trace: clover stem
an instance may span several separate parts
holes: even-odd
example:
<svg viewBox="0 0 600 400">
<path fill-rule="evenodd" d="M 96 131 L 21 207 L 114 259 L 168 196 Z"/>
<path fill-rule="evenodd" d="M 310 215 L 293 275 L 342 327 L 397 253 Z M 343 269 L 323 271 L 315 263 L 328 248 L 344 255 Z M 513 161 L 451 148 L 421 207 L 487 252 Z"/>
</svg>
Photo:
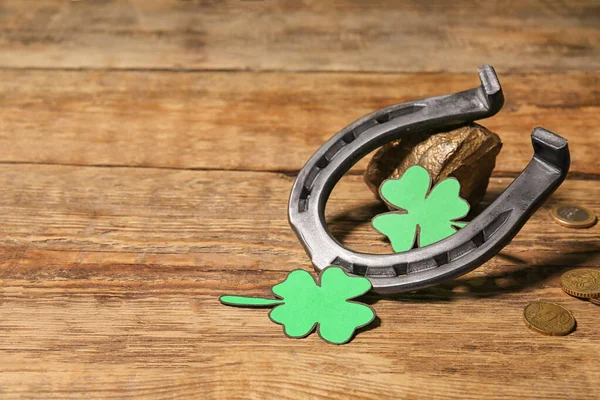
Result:
<svg viewBox="0 0 600 400">
<path fill-rule="evenodd" d="M 220 302 L 226 305 L 237 306 L 264 307 L 268 307 L 276 305 L 283 304 L 285 301 L 278 299 L 271 299 L 251 297 L 237 296 L 232 296 L 226 295 L 220 297 Z"/>
</svg>

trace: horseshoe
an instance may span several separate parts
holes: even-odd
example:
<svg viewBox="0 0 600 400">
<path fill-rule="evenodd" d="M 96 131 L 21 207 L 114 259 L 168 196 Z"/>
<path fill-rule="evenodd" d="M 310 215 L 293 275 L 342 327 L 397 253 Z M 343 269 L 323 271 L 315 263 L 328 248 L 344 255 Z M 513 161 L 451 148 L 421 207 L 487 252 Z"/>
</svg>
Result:
<svg viewBox="0 0 600 400">
<path fill-rule="evenodd" d="M 288 208 L 289 222 L 318 272 L 330 265 L 340 266 L 351 274 L 364 276 L 371 281 L 375 292 L 385 294 L 419 290 L 462 275 L 478 267 L 490 259 L 508 244 L 530 217 L 565 179 L 570 165 L 570 157 L 567 142 L 564 138 L 540 127 L 535 128 L 531 135 L 534 155 L 528 165 L 506 189 L 485 210 L 452 236 L 431 245 L 396 254 L 370 254 L 354 251 L 343 246 L 330 234 L 325 219 L 325 205 L 335 185 L 354 164 L 368 153 L 388 142 L 416 132 L 430 133 L 494 115 L 500 110 L 504 102 L 502 90 L 494 69 L 490 65 L 479 67 L 480 87 L 452 94 L 403 103 L 381 109 L 359 119 L 340 131 L 318 149 L 300 171 L 292 187 Z"/>
</svg>

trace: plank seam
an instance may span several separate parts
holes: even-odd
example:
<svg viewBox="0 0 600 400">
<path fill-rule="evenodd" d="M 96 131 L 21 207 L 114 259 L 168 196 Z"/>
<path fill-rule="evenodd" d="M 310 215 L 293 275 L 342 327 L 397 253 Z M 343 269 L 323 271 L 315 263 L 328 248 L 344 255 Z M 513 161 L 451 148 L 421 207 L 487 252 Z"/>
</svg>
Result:
<svg viewBox="0 0 600 400">
<path fill-rule="evenodd" d="M 65 163 L 36 162 L 22 161 L 0 161 L 0 165 L 30 165 L 49 166 L 70 167 L 93 168 L 118 168 L 141 169 L 171 170 L 176 171 L 197 171 L 220 172 L 236 172 L 259 173 L 267 173 L 278 174 L 293 178 L 299 173 L 299 170 L 255 169 L 223 168 L 199 167 L 175 167 L 157 166 L 135 165 L 103 164 L 87 164 Z M 567 178 L 573 180 L 600 180 L 600 173 L 574 172 L 570 172 Z M 503 171 L 495 171 L 491 174 L 493 178 L 515 178 L 520 172 Z M 365 170 L 351 170 L 345 175 L 354 176 L 363 175 Z"/>
<path fill-rule="evenodd" d="M 272 73 L 283 74 L 350 74 L 397 75 L 408 74 L 431 75 L 445 74 L 458 75 L 471 75 L 472 71 L 458 71 L 441 69 L 437 70 L 422 70 L 418 69 L 394 70 L 370 70 L 336 69 L 323 69 L 319 70 L 307 69 L 287 69 L 253 68 L 249 67 L 239 68 L 189 68 L 149 67 L 91 67 L 87 66 L 75 67 L 69 67 L 59 66 L 55 67 L 43 66 L 14 66 L 0 65 L 0 71 L 61 71 L 82 72 L 91 71 L 95 72 L 99 71 L 110 72 L 140 72 L 171 73 L 175 74 L 180 73 L 263 73 L 268 74 Z M 580 73 L 591 74 L 600 73 L 600 68 L 585 69 L 577 68 L 537 68 L 535 72 L 512 68 L 507 69 L 502 71 L 502 75 L 521 76 L 547 75 L 548 73 L 555 74 Z"/>
</svg>

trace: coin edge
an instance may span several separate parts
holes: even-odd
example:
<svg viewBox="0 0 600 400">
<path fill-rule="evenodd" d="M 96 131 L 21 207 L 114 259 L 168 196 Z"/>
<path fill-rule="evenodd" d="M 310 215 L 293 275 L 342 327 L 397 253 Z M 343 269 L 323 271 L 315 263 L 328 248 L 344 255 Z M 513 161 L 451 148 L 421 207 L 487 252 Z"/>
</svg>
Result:
<svg viewBox="0 0 600 400">
<path fill-rule="evenodd" d="M 566 286 L 563 283 L 563 277 L 570 272 L 580 270 L 592 270 L 600 273 L 600 269 L 592 268 L 574 268 L 563 273 L 560 278 L 560 285 L 562 290 L 566 293 L 570 295 L 575 297 L 587 299 L 592 298 L 600 298 L 600 287 L 597 291 L 590 293 L 584 293 L 564 287 Z"/>
</svg>

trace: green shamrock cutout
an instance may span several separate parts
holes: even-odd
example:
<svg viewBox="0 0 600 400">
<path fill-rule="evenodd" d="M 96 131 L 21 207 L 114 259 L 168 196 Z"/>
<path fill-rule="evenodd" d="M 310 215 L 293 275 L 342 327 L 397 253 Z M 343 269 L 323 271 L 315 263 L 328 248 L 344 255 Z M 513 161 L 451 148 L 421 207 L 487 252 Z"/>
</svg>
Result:
<svg viewBox="0 0 600 400">
<path fill-rule="evenodd" d="M 400 179 L 389 179 L 383 182 L 379 190 L 381 196 L 389 206 L 406 211 L 394 211 L 378 215 L 372 220 L 372 224 L 375 229 L 388 237 L 395 252 L 403 252 L 413 249 L 416 238 L 419 247 L 430 245 L 454 234 L 458 228 L 464 227 L 467 223 L 455 221 L 466 216 L 470 207 L 467 201 L 459 197 L 460 183 L 454 178 L 447 178 L 439 182 L 429 191 L 431 184 L 431 179 L 427 170 L 421 166 L 415 165 L 406 170 Z"/>
<path fill-rule="evenodd" d="M 235 296 L 223 296 L 219 299 L 224 305 L 259 307 L 265 307 L 276 306 L 269 314 L 269 318 L 274 322 L 283 325 L 285 334 L 292 338 L 300 338 L 308 336 L 316 328 L 320 337 L 325 341 L 335 344 L 343 344 L 348 342 L 353 336 L 356 329 L 367 325 L 375 319 L 375 312 L 370 306 L 349 300 L 364 294 L 372 288 L 369 280 L 363 277 L 356 277 L 347 275 L 344 270 L 338 267 L 331 266 L 323 270 L 316 283 L 310 274 L 303 270 L 293 270 L 283 282 L 274 286 L 271 290 L 278 299 L 270 299 Z"/>
</svg>

